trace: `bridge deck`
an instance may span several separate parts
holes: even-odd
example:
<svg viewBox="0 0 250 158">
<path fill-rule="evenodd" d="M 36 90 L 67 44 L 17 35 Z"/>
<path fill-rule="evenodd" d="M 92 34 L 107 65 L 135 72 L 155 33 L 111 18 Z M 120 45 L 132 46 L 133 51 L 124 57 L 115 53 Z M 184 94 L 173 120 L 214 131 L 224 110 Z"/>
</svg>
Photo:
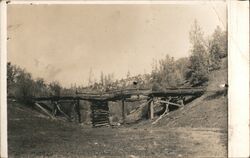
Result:
<svg viewBox="0 0 250 158">
<path fill-rule="evenodd" d="M 113 101 L 127 99 L 125 98 L 129 98 L 134 95 L 141 95 L 149 97 L 165 97 L 172 96 L 170 97 L 180 96 L 194 96 L 203 94 L 205 92 L 205 88 L 170 88 L 164 91 L 154 91 L 146 89 L 131 89 L 119 90 L 102 93 L 77 93 L 73 96 L 54 96 L 36 97 L 32 99 L 35 101 L 55 100 L 94 100 Z"/>
</svg>

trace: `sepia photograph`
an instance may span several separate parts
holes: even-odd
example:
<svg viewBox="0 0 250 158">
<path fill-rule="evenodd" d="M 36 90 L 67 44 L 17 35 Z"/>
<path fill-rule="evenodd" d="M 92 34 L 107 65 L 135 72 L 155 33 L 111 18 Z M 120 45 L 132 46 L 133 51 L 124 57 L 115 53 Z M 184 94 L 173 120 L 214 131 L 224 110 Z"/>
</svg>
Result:
<svg viewBox="0 0 250 158">
<path fill-rule="evenodd" d="M 204 1 L 206 2 L 174 3 L 132 3 L 50 4 L 35 4 L 31 3 L 7 5 L 7 118 L 8 153 L 9 157 L 49 157 L 53 158 L 62 157 L 126 157 L 130 158 L 153 157 L 228 157 L 228 28 L 227 5 L 226 1 Z"/>
</svg>

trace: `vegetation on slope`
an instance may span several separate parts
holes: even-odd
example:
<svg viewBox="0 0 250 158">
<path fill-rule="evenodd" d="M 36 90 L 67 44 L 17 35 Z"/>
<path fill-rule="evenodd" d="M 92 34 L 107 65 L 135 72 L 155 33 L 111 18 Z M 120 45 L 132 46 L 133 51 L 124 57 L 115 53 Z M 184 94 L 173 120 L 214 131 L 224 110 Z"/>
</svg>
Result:
<svg viewBox="0 0 250 158">
<path fill-rule="evenodd" d="M 209 74 L 208 78 L 209 80 L 207 87 L 207 91 L 199 98 L 179 109 L 171 112 L 160 120 L 154 125 L 150 124 L 153 122 L 146 121 L 142 122 L 138 125 L 134 126 L 151 127 L 166 127 L 170 128 L 175 127 L 181 127 L 204 128 L 219 128 L 227 130 L 228 109 L 227 98 L 227 88 L 219 86 L 222 84 L 227 83 L 227 59 L 222 60 L 221 68 Z"/>
</svg>

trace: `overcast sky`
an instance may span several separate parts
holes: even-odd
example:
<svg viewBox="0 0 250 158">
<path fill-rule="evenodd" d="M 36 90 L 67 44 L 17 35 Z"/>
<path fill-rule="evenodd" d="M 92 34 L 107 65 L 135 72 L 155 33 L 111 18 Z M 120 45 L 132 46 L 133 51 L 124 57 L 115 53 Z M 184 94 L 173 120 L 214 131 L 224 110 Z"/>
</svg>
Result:
<svg viewBox="0 0 250 158">
<path fill-rule="evenodd" d="M 189 50 L 190 46 L 189 41 L 189 31 L 194 20 L 196 19 L 206 35 L 210 35 L 218 24 L 224 31 L 227 24 L 225 4 L 207 5 L 173 5 L 168 4 L 154 5 L 87 5 L 16 5 L 8 5 L 8 35 L 10 39 L 8 41 L 8 60 L 30 72 L 34 78 L 41 77 L 49 82 L 55 80 L 59 81 L 64 86 L 70 86 L 71 84 L 84 85 L 88 83 L 89 72 L 91 68 L 97 81 L 101 72 L 108 73 L 114 73 L 115 78 L 124 78 L 129 70 L 132 75 L 150 72 L 153 59 L 161 59 L 167 54 L 176 58 L 176 59 L 190 55 Z"/>
</svg>

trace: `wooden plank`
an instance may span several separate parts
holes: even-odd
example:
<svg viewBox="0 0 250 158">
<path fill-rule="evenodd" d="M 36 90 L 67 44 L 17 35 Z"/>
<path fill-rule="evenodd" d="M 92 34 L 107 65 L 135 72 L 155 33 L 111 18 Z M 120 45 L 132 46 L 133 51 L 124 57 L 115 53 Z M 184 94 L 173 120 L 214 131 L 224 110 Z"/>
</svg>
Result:
<svg viewBox="0 0 250 158">
<path fill-rule="evenodd" d="M 97 115 L 99 114 L 95 115 L 94 114 L 93 118 L 109 118 L 109 115 Z"/>
<path fill-rule="evenodd" d="M 92 124 L 96 125 L 94 124 L 100 124 L 105 123 L 109 124 L 109 121 L 92 121 Z"/>
<path fill-rule="evenodd" d="M 94 125 L 95 124 L 106 123 L 109 123 L 109 120 L 101 120 L 103 121 L 99 120 L 101 121 L 92 121 Z"/>
<path fill-rule="evenodd" d="M 92 125 L 105 124 L 103 123 L 108 124 L 110 123 L 107 121 L 92 121 Z"/>
<path fill-rule="evenodd" d="M 109 113 L 94 113 L 94 116 L 109 116 Z"/>
<path fill-rule="evenodd" d="M 181 107 L 183 107 L 183 105 L 178 104 L 167 101 L 160 100 L 156 102 L 164 103 L 176 106 Z"/>
<path fill-rule="evenodd" d="M 93 125 L 94 124 L 97 124 L 103 122 L 109 123 L 109 120 L 92 120 Z"/>
<path fill-rule="evenodd" d="M 107 126 L 111 126 L 110 125 L 109 123 L 104 123 L 100 124 L 92 125 L 95 127 Z"/>
</svg>

